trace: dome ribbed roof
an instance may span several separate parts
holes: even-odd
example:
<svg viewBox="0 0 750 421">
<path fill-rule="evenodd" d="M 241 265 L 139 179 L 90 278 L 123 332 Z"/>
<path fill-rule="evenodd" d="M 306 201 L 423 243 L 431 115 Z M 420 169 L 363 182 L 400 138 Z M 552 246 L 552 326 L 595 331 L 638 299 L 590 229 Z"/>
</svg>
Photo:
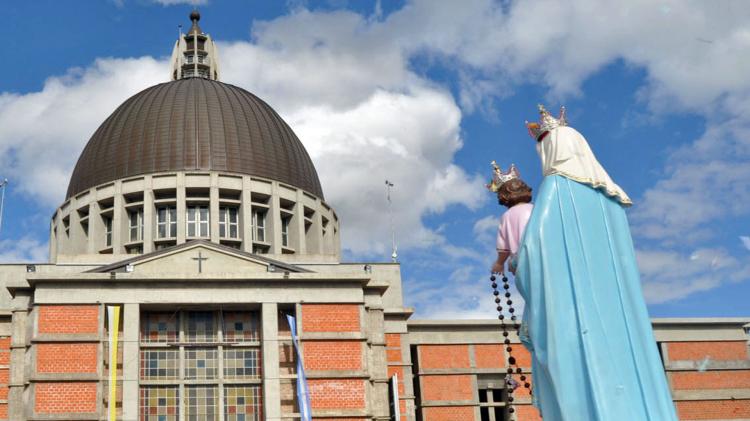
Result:
<svg viewBox="0 0 750 421">
<path fill-rule="evenodd" d="M 202 78 L 188 78 L 153 86 L 126 100 L 96 131 L 81 154 L 71 177 L 66 198 L 101 184 L 123 178 L 150 173 L 193 170 L 207 170 L 246 174 L 276 180 L 305 190 L 323 199 L 323 193 L 315 168 L 303 145 L 292 130 L 270 106 L 251 93 L 238 87 Z"/>
</svg>

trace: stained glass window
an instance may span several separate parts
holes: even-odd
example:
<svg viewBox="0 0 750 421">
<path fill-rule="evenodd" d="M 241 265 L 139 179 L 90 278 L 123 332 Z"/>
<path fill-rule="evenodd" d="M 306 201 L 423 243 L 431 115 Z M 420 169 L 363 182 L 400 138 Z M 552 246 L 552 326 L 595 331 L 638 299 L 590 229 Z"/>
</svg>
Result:
<svg viewBox="0 0 750 421">
<path fill-rule="evenodd" d="M 214 312 L 189 312 L 187 315 L 187 321 L 186 342 L 213 342 L 217 340 L 214 324 Z"/>
<path fill-rule="evenodd" d="M 179 379 L 179 351 L 174 349 L 165 350 L 161 349 L 145 349 L 141 351 L 141 357 L 140 378 L 144 380 L 166 380 Z"/>
<path fill-rule="evenodd" d="M 176 386 L 148 386 L 140 388 L 140 415 L 139 419 L 142 421 L 177 421 L 179 418 L 179 388 Z"/>
<path fill-rule="evenodd" d="M 259 365 L 259 350 L 254 348 L 246 348 L 242 349 L 224 349 L 224 377 L 228 379 L 249 379 L 260 378 Z"/>
<path fill-rule="evenodd" d="M 186 386 L 185 390 L 186 396 L 185 414 L 187 420 L 203 421 L 218 420 L 217 403 L 217 399 L 218 391 L 216 386 Z"/>
<path fill-rule="evenodd" d="M 149 313 L 145 313 L 142 318 L 141 339 L 142 342 L 176 342 L 178 339 L 178 329 L 179 313 L 173 312 L 153 312 Z"/>
<path fill-rule="evenodd" d="M 225 420 L 260 420 L 262 401 L 260 391 L 262 375 L 261 371 L 260 324 L 259 313 L 249 311 L 196 311 L 179 310 L 171 312 L 158 311 L 141 313 L 140 373 L 140 419 L 162 421 L 183 420 L 219 420 L 223 412 Z"/>
<path fill-rule="evenodd" d="M 214 348 L 209 349 L 199 348 L 190 348 L 185 350 L 185 379 L 211 379 L 217 377 L 217 350 Z"/>
<path fill-rule="evenodd" d="M 254 342 L 259 341 L 259 332 L 260 328 L 257 313 L 245 312 L 223 312 L 223 322 L 224 340 L 228 342 Z"/>
<path fill-rule="evenodd" d="M 259 421 L 262 419 L 260 386 L 226 386 L 224 389 L 224 417 L 225 421 Z"/>
</svg>

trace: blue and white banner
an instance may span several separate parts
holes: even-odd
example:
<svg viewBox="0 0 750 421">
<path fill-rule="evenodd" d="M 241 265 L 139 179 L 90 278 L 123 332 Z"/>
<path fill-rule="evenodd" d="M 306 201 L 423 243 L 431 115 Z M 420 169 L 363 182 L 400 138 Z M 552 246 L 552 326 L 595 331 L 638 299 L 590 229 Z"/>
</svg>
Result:
<svg viewBox="0 0 750 421">
<path fill-rule="evenodd" d="M 301 420 L 302 421 L 312 421 L 309 390 L 305 376 L 302 358 L 299 348 L 296 333 L 296 322 L 294 317 L 288 314 L 286 315 L 291 331 L 293 344 L 297 357 L 297 388 L 298 402 Z"/>
</svg>

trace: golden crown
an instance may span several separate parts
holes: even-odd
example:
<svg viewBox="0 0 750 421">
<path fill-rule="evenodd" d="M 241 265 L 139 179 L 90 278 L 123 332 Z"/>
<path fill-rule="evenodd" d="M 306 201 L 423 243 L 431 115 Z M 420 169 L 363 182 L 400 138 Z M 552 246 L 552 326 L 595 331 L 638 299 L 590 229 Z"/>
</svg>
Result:
<svg viewBox="0 0 750 421">
<path fill-rule="evenodd" d="M 490 183 L 486 185 L 486 188 L 492 192 L 497 192 L 502 185 L 507 182 L 513 179 L 520 178 L 520 173 L 517 169 L 512 163 L 507 172 L 503 172 L 499 166 L 497 165 L 495 161 L 492 161 L 491 164 L 493 168 L 493 175 L 492 179 Z"/>
<path fill-rule="evenodd" d="M 531 122 L 526 121 L 527 128 L 531 137 L 538 140 L 540 136 L 549 131 L 562 126 L 567 126 L 567 123 L 565 107 L 561 107 L 560 113 L 558 118 L 554 118 L 545 108 L 541 103 L 538 107 L 540 115 L 540 122 Z"/>
</svg>

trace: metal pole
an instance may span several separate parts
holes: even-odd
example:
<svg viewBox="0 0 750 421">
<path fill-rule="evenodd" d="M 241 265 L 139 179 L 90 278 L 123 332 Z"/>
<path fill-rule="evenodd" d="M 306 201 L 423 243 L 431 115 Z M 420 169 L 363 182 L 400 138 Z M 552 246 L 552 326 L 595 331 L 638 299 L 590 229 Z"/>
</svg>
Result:
<svg viewBox="0 0 750 421">
<path fill-rule="evenodd" d="M 395 240 L 395 229 L 393 221 L 392 207 L 392 203 L 390 193 L 391 193 L 391 189 L 395 185 L 386 179 L 385 182 L 387 189 L 388 213 L 389 213 L 390 225 L 392 237 L 392 255 L 391 253 L 392 262 L 396 263 L 398 257 L 397 252 L 397 248 Z"/>
<path fill-rule="evenodd" d="M 2 218 L 3 214 L 4 198 L 5 192 L 8 181 L 7 179 L 2 179 L 4 180 L 0 183 L 0 188 L 3 190 L 0 194 L 0 232 L 2 228 Z"/>
</svg>

